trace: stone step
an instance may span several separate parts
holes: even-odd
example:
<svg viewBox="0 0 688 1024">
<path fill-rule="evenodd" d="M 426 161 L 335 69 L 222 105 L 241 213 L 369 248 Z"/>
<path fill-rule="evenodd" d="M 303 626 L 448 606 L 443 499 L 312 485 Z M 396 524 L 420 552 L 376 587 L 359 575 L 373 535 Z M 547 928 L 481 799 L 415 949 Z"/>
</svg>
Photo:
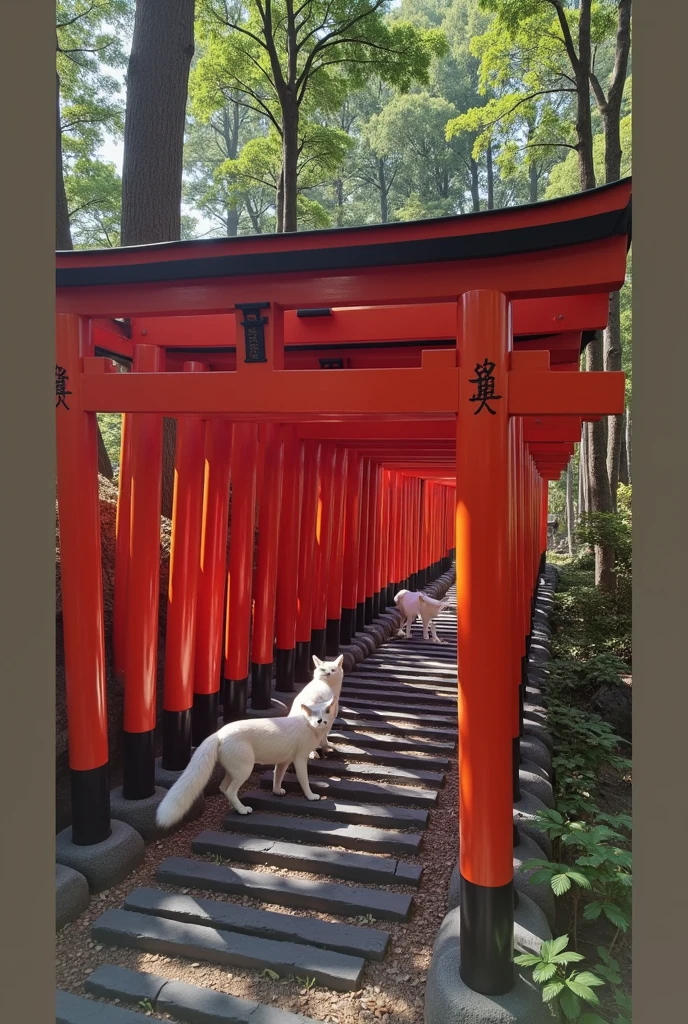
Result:
<svg viewBox="0 0 688 1024">
<path fill-rule="evenodd" d="M 296 842 L 309 842 L 316 845 L 339 847 L 359 851 L 414 856 L 418 854 L 422 841 L 422 834 L 398 832 L 357 824 L 347 824 L 335 821 L 296 817 L 282 814 L 255 812 L 249 815 L 240 815 L 233 811 L 223 819 L 223 827 L 233 833 L 278 838 Z"/>
<path fill-rule="evenodd" d="M 458 693 L 458 686 L 445 687 L 429 679 L 425 682 L 417 682 L 417 676 L 411 676 L 405 678 L 397 672 L 380 674 L 365 673 L 361 672 L 343 682 L 343 693 L 348 687 L 363 688 L 384 689 L 392 694 L 414 692 L 421 698 L 427 695 L 434 697 L 440 697 L 448 701 L 455 701 Z"/>
<path fill-rule="evenodd" d="M 222 965 L 261 970 L 268 968 L 281 976 L 300 975 L 315 978 L 316 982 L 338 991 L 358 990 L 365 963 L 362 958 L 291 942 L 276 941 L 227 930 L 212 929 L 207 927 L 118 909 L 108 909 L 92 924 L 91 933 L 95 941 L 110 945 Z"/>
<path fill-rule="evenodd" d="M 258 838 L 204 830 L 192 842 L 192 849 L 196 854 L 209 853 L 216 854 L 228 860 L 267 865 L 310 874 L 320 874 L 352 881 L 419 887 L 422 867 L 391 858 L 369 854 L 343 852 L 320 847 L 265 838 Z"/>
<path fill-rule="evenodd" d="M 440 740 L 447 741 L 454 751 L 457 743 L 457 727 L 449 728 L 418 726 L 405 725 L 401 726 L 397 723 L 371 719 L 358 719 L 354 717 L 342 717 L 336 719 L 334 724 L 336 729 L 342 729 L 346 727 L 367 732 L 373 732 L 388 733 L 393 737 L 423 736 L 436 737 Z"/>
<path fill-rule="evenodd" d="M 458 728 L 456 711 L 451 715 L 425 711 L 419 714 L 410 707 L 401 706 L 401 710 L 397 710 L 393 705 L 382 704 L 377 701 L 355 698 L 349 698 L 341 697 L 338 710 L 348 716 L 358 716 L 362 718 L 375 719 L 385 722 L 396 723 L 403 722 L 435 725 Z"/>
<path fill-rule="evenodd" d="M 363 776 L 367 778 L 397 781 L 411 785 L 416 783 L 442 789 L 445 779 L 444 774 L 430 771 L 375 764 L 368 764 L 363 762 L 352 764 L 334 761 L 330 758 L 320 758 L 309 761 L 309 781 L 313 789 L 313 776 L 325 774 L 342 777 L 354 777 Z"/>
<path fill-rule="evenodd" d="M 148 1024 L 150 1018 L 143 1012 L 122 1007 L 104 1004 L 95 1001 L 57 988 L 56 992 L 55 1009 L 56 1013 L 55 1020 L 56 1024 Z"/>
<path fill-rule="evenodd" d="M 363 688 L 342 695 L 340 706 L 340 710 L 348 711 L 350 706 L 370 710 L 376 710 L 383 714 L 393 712 L 401 717 L 406 713 L 423 721 L 430 721 L 428 716 L 432 714 L 440 714 L 445 716 L 445 721 L 452 713 L 455 717 L 457 713 L 456 701 L 454 706 L 439 704 L 431 705 L 422 702 L 418 695 L 394 695 L 385 691 L 367 691 Z"/>
<path fill-rule="evenodd" d="M 271 792 L 255 790 L 242 794 L 242 802 L 257 810 L 268 810 L 286 814 L 305 815 L 316 818 L 322 818 L 346 823 L 377 826 L 394 829 L 425 829 L 428 821 L 428 811 L 415 808 L 370 805 L 330 799 L 321 799 L 317 801 L 309 801 L 302 797 L 277 796 Z"/>
<path fill-rule="evenodd" d="M 392 691 L 383 687 L 369 686 L 362 683 L 357 685 L 345 684 L 342 690 L 342 702 L 349 697 L 372 699 L 381 702 L 402 704 L 402 710 L 406 703 L 412 704 L 416 703 L 425 710 L 443 711 L 448 714 L 456 708 L 456 699 L 436 696 L 430 693 L 415 690 L 411 687 Z"/>
<path fill-rule="evenodd" d="M 350 780 L 346 778 L 310 779 L 311 788 L 322 796 L 328 796 L 364 800 L 368 802 L 396 804 L 402 806 L 435 806 L 438 793 L 419 787 L 390 785 Z M 286 773 L 281 786 L 289 792 L 297 792 L 301 794 L 301 789 L 294 773 Z M 266 772 L 261 778 L 261 788 L 272 790 L 273 772 Z M 314 802 L 310 805 L 316 807 L 319 802 Z"/>
<path fill-rule="evenodd" d="M 369 666 L 366 659 L 356 672 L 345 676 L 343 684 L 354 684 L 359 680 L 377 682 L 386 688 L 397 689 L 409 686 L 422 691 L 428 690 L 451 696 L 457 692 L 456 670 L 453 680 L 446 680 L 440 675 L 436 675 L 430 670 L 410 667 L 384 668 L 377 669 L 373 666 Z"/>
<path fill-rule="evenodd" d="M 313 760 L 326 760 L 340 757 L 353 762 L 362 762 L 377 765 L 416 770 L 416 768 L 424 770 L 428 769 L 440 771 L 446 771 L 450 764 L 449 759 L 445 757 L 435 757 L 421 753 L 417 756 L 402 752 L 398 753 L 380 749 L 367 749 L 365 745 L 337 743 L 333 752 L 325 758 L 318 758 Z M 314 762 L 312 759 L 309 763 L 309 769 Z"/>
<path fill-rule="evenodd" d="M 444 686 L 455 685 L 457 680 L 457 668 L 456 659 L 452 654 L 446 658 L 432 659 L 426 656 L 411 657 L 405 656 L 405 652 L 397 650 L 392 657 L 387 651 L 384 656 L 380 655 L 372 655 L 363 662 L 355 674 L 366 672 L 377 674 L 389 674 L 394 676 L 398 673 L 415 678 L 426 677 Z"/>
<path fill-rule="evenodd" d="M 147 998 L 156 1012 L 190 1024 L 324 1024 L 309 1017 L 239 998 L 207 988 L 177 981 L 172 981 L 162 976 L 111 965 L 103 965 L 87 978 L 84 984 L 85 990 L 96 997 L 118 999 L 122 1002 L 136 1005 Z M 105 1009 L 106 1005 L 90 1001 L 90 1006 Z M 101 1016 L 88 1018 L 97 1024 L 105 1019 Z M 149 1017 L 139 1014 L 140 1020 L 149 1020 Z M 73 1024 L 83 1024 L 80 1019 Z M 127 1017 L 121 1023 L 126 1024 Z"/>
<path fill-rule="evenodd" d="M 271 873 L 244 869 L 181 857 L 171 857 L 160 863 L 155 879 L 162 884 L 176 885 L 208 891 L 221 892 L 255 899 L 264 903 L 304 909 L 346 917 L 370 915 L 378 919 L 404 922 L 409 920 L 413 898 L 407 894 L 351 886 L 317 880 L 285 877 Z"/>
<path fill-rule="evenodd" d="M 384 737 L 367 735 L 363 732 L 343 731 L 333 731 L 329 735 L 328 739 L 330 743 L 350 743 L 363 748 L 367 747 L 384 749 L 391 748 L 401 751 L 411 751 L 419 753 L 453 753 L 456 743 L 436 742 L 420 739 L 409 739 L 402 736 L 392 736 Z"/>
<path fill-rule="evenodd" d="M 124 908 L 136 912 L 209 927 L 240 932 L 264 938 L 315 946 L 371 960 L 383 960 L 391 935 L 378 929 L 328 922 L 287 913 L 251 908 L 228 902 L 165 892 L 158 889 L 142 887 L 137 889 L 126 898 Z"/>
</svg>

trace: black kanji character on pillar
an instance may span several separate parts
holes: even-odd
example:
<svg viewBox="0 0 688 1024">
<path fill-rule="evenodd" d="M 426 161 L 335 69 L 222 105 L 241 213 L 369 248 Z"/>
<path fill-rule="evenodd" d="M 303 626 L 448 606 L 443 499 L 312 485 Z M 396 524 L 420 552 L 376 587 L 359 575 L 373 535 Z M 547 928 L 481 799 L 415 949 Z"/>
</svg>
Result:
<svg viewBox="0 0 688 1024">
<path fill-rule="evenodd" d="M 56 397 L 57 395 L 56 409 L 59 405 L 63 405 L 68 410 L 70 409 L 65 400 L 67 395 L 72 395 L 71 391 L 67 390 L 67 382 L 69 379 L 66 369 L 56 364 Z"/>
<path fill-rule="evenodd" d="M 495 380 L 492 374 L 495 364 L 486 357 L 483 364 L 476 364 L 475 369 L 477 376 L 468 382 L 478 385 L 476 394 L 470 397 L 470 402 L 481 402 L 473 415 L 477 415 L 484 407 L 491 415 L 495 415 L 495 410 L 489 407 L 488 401 L 500 400 L 502 396 L 495 394 Z"/>
</svg>

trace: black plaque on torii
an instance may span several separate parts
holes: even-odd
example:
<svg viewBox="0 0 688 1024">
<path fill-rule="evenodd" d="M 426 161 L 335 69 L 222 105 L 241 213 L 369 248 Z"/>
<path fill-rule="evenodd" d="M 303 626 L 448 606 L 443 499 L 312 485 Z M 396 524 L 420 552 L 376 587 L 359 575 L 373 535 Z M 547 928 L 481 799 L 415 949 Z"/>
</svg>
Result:
<svg viewBox="0 0 688 1024">
<path fill-rule="evenodd" d="M 267 362 L 264 331 L 264 325 L 268 323 L 268 317 L 260 315 L 260 310 L 269 308 L 270 302 L 235 304 L 235 308 L 242 311 L 244 316 L 241 325 L 244 329 L 245 356 L 244 363 L 262 363 Z"/>
</svg>

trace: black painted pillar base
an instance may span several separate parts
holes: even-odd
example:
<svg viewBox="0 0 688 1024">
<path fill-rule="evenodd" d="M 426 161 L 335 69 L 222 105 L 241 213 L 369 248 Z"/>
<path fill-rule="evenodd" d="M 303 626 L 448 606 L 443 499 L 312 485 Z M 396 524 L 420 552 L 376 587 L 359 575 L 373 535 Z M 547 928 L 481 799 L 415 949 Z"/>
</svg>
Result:
<svg viewBox="0 0 688 1024">
<path fill-rule="evenodd" d="M 192 743 L 192 716 L 191 709 L 180 711 L 169 711 L 162 709 L 162 753 L 161 766 L 166 771 L 181 771 L 186 768 L 191 757 Z"/>
<path fill-rule="evenodd" d="M 474 991 L 491 996 L 504 995 L 514 987 L 516 977 L 513 960 L 514 952 L 514 910 L 513 881 L 498 887 L 486 887 L 473 884 L 460 875 L 460 975 L 465 984 Z"/>
<path fill-rule="evenodd" d="M 365 625 L 371 625 L 374 619 L 373 604 L 373 597 L 366 597 L 364 604 L 364 619 Z"/>
<path fill-rule="evenodd" d="M 326 630 L 325 655 L 327 659 L 333 659 L 337 657 L 339 652 L 341 632 L 341 619 L 328 619 L 326 625 Z"/>
<path fill-rule="evenodd" d="M 152 797 L 155 791 L 155 730 L 135 733 L 123 731 L 123 776 L 122 795 L 124 799 L 133 800 L 146 799 Z"/>
<path fill-rule="evenodd" d="M 373 600 L 373 620 L 379 617 L 381 609 L 381 592 L 378 592 L 373 595 L 372 602 Z"/>
<path fill-rule="evenodd" d="M 326 660 L 326 628 L 324 629 L 313 629 L 311 635 L 311 655 L 315 655 L 321 660 Z"/>
<path fill-rule="evenodd" d="M 296 645 L 295 660 L 295 683 L 306 683 L 310 681 L 313 675 L 313 663 L 311 659 L 311 641 L 297 641 Z"/>
<path fill-rule="evenodd" d="M 72 817 L 72 842 L 79 846 L 90 846 L 104 841 L 111 835 L 109 765 L 107 761 L 103 766 L 87 770 L 70 770 L 71 805 Z"/>
<path fill-rule="evenodd" d="M 273 663 L 262 664 L 252 663 L 251 670 L 251 698 L 250 705 L 252 710 L 257 711 L 263 711 L 268 710 L 272 707 L 271 700 L 273 667 Z"/>
<path fill-rule="evenodd" d="M 387 593 L 386 604 L 387 607 L 394 607 L 394 598 L 396 591 L 394 584 L 390 583 L 386 589 Z"/>
<path fill-rule="evenodd" d="M 546 565 L 547 553 L 545 550 L 541 555 L 539 572 L 540 576 L 544 576 Z"/>
<path fill-rule="evenodd" d="M 363 632 L 365 625 L 365 602 L 359 602 L 356 607 L 356 632 Z"/>
<path fill-rule="evenodd" d="M 341 646 L 346 646 L 350 644 L 356 631 L 356 608 L 342 608 L 340 624 L 340 642 Z"/>
<path fill-rule="evenodd" d="M 218 728 L 219 710 L 219 691 L 211 694 L 194 694 L 194 699 L 192 711 L 192 746 L 197 747 L 209 736 L 216 732 Z"/>
<path fill-rule="evenodd" d="M 276 648 L 275 653 L 276 685 L 276 690 L 280 692 L 289 693 L 294 691 L 295 677 L 295 649 L 282 649 Z"/>
<path fill-rule="evenodd" d="M 223 686 L 223 721 L 227 723 L 245 718 L 247 709 L 248 676 L 240 680 L 224 679 Z"/>
<path fill-rule="evenodd" d="M 512 773 L 513 791 L 512 796 L 513 802 L 518 802 L 521 798 L 519 768 L 521 760 L 520 749 L 520 736 L 512 737 Z"/>
</svg>

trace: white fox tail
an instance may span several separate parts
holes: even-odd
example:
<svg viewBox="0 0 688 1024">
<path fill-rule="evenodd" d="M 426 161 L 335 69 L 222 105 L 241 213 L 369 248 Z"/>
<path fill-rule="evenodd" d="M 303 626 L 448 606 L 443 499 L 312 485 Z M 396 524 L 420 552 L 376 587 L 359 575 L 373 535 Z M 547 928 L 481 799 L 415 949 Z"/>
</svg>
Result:
<svg viewBox="0 0 688 1024">
<path fill-rule="evenodd" d="M 430 605 L 434 607 L 438 607 L 443 608 L 447 606 L 447 603 L 440 600 L 434 599 L 422 592 L 419 592 L 419 598 L 420 602 Z"/>
<path fill-rule="evenodd" d="M 405 595 L 409 593 L 409 591 L 405 589 L 401 589 L 394 597 L 394 602 L 397 607 L 401 600 Z"/>
<path fill-rule="evenodd" d="M 195 751 L 187 767 L 179 778 L 169 790 L 157 808 L 156 821 L 159 828 L 168 829 L 183 818 L 201 794 L 209 781 L 218 758 L 219 742 L 217 732 L 205 739 Z"/>
</svg>

